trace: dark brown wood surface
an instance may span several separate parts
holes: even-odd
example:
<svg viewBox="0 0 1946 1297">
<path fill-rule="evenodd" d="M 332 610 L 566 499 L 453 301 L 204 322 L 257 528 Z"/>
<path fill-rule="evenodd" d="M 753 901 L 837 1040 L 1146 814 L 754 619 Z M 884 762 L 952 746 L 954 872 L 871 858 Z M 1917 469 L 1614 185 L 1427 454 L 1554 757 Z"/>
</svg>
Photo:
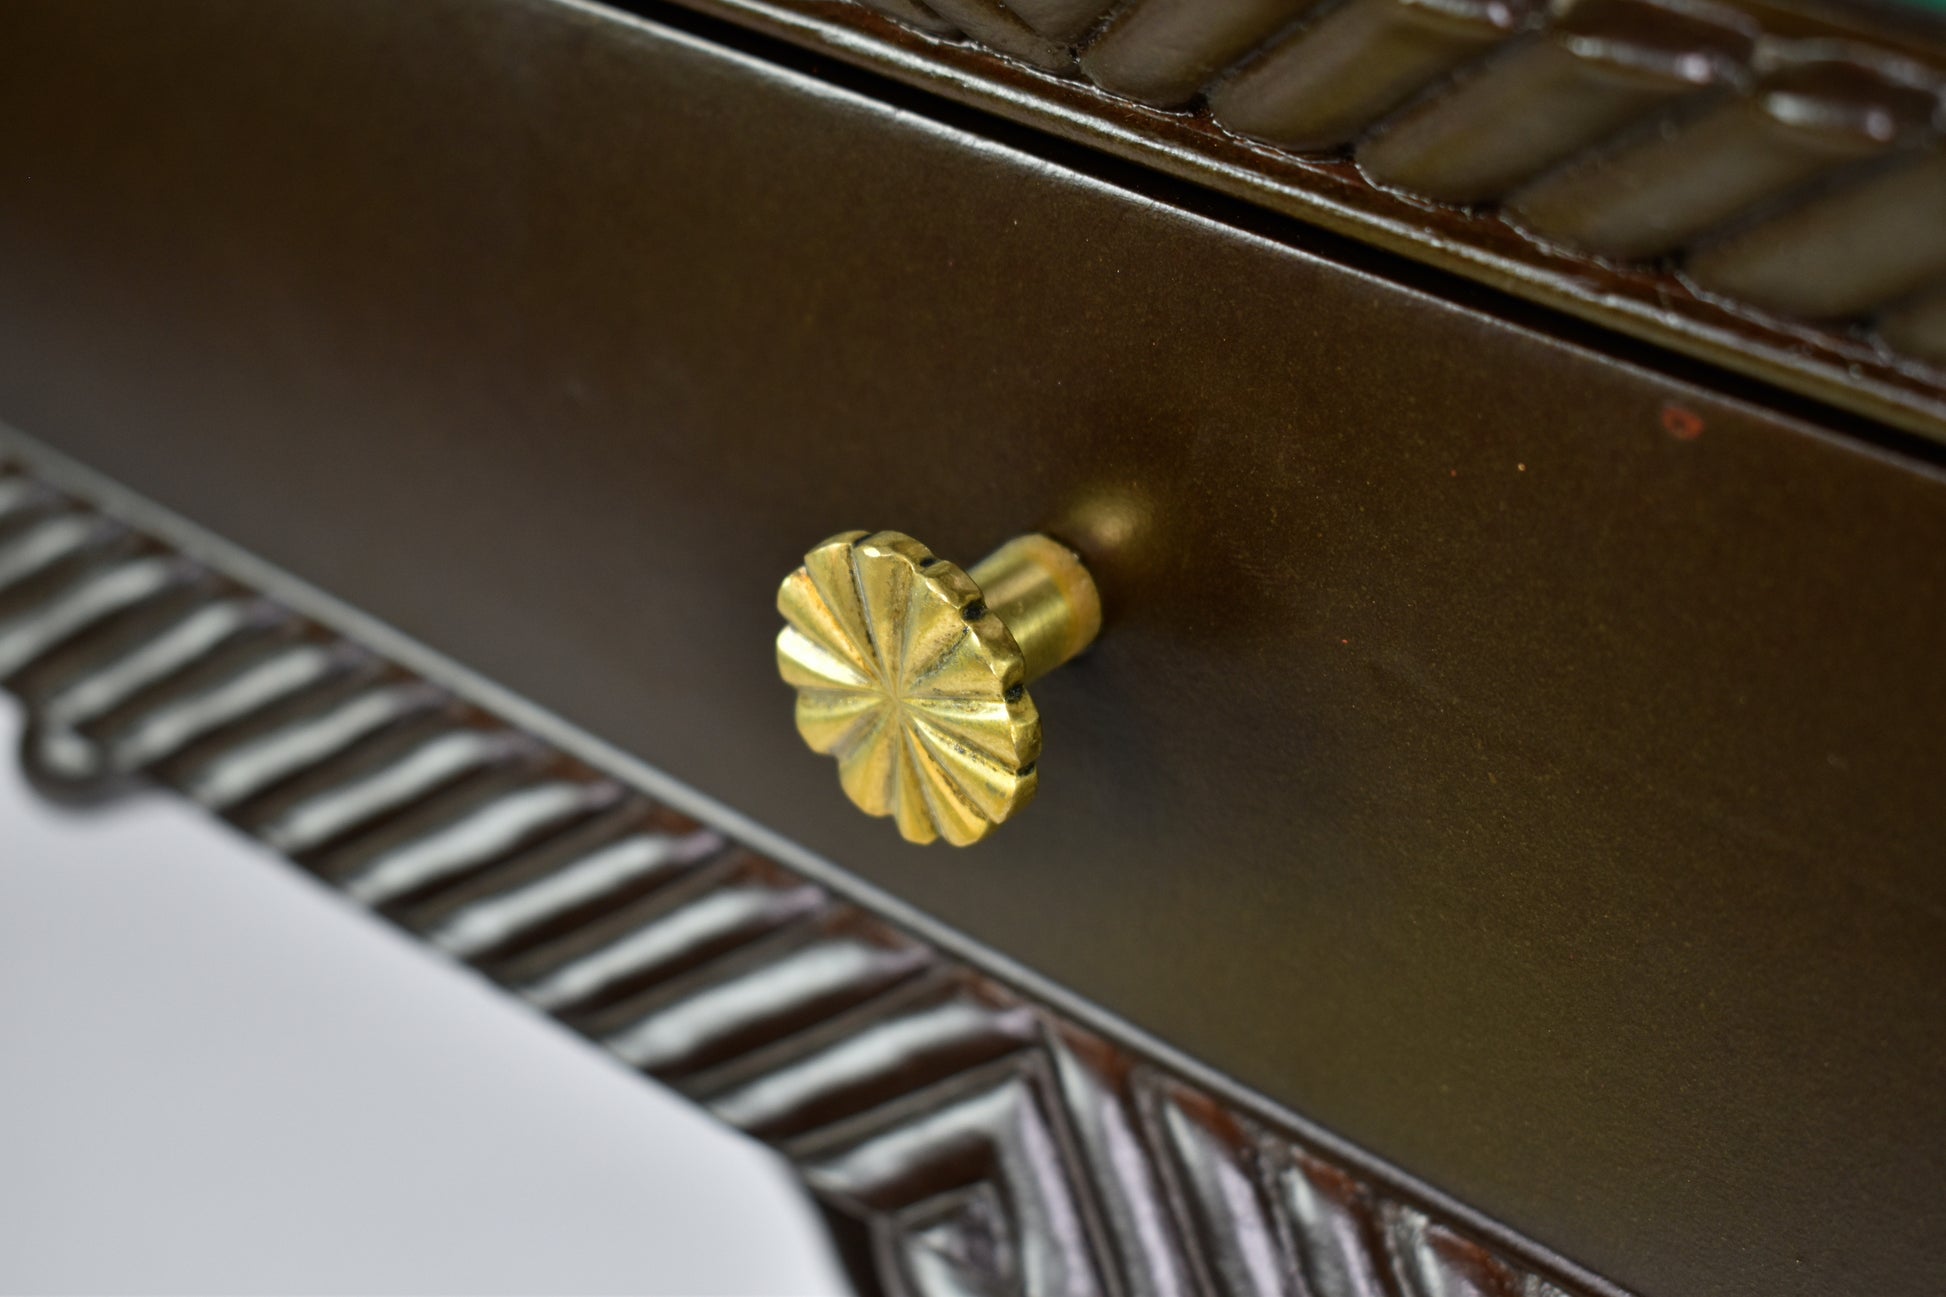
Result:
<svg viewBox="0 0 1946 1297">
<path fill-rule="evenodd" d="M 1668 345 L 1946 443 L 1946 346 L 1920 305 L 1946 273 L 1940 101 L 1946 22 L 1918 6 L 1751 0 L 1695 5 L 1682 0 L 1462 0 L 1433 7 L 1405 0 L 945 0 L 929 7 L 952 21 L 926 23 L 916 0 L 682 0 L 678 2 L 1021 123 L 1221 190 L 1659 344 Z"/>
<path fill-rule="evenodd" d="M 37 789 L 81 807 L 156 786 L 172 789 L 569 1029 L 788 1159 L 824 1210 L 861 1297 L 1167 1297 L 1243 1293 L 1272 1297 L 1614 1297 L 1607 1284 L 1261 1102 L 1220 1099 L 1151 1049 L 1105 1037 L 1045 998 L 999 982 L 942 946 L 922 917 L 886 922 L 887 897 L 853 898 L 857 880 L 801 860 L 795 869 L 751 852 L 715 807 L 708 826 L 644 794 L 609 762 L 580 762 L 437 663 L 428 678 L 389 660 L 369 625 L 347 638 L 309 592 L 0 429 L 0 684 L 26 704 L 19 758 Z M 205 1173 L 193 1151 L 178 1169 L 185 1180 Z M 537 1112 L 561 1099 L 534 1093 Z"/>
<path fill-rule="evenodd" d="M 1920 1293 L 1935 1288 L 1946 1153 L 1946 871 L 1941 871 L 1946 483 L 1868 428 L 1822 428 L 1701 370 L 1641 354 L 1329 239 L 1014 136 L 986 136 L 677 35 L 556 3 L 16 5 L 0 56 L 0 414 L 789 835 L 1265 1094 L 1643 1293 Z M 1048 728 L 1041 801 L 983 849 L 914 850 L 845 803 L 826 763 L 801 751 L 770 662 L 774 584 L 811 542 L 849 526 L 903 528 L 966 558 L 1037 525 L 1089 549 L 1112 608 L 1099 649 L 1035 689 Z M 1126 544 L 1104 544 L 1103 516 L 1132 525 Z"/>
</svg>

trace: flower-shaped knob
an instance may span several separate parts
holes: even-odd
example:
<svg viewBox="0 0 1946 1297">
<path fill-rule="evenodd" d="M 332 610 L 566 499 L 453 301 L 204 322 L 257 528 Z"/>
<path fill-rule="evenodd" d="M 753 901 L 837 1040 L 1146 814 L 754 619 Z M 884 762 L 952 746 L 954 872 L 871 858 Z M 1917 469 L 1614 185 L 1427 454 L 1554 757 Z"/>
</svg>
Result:
<svg viewBox="0 0 1946 1297">
<path fill-rule="evenodd" d="M 1019 812 L 1036 794 L 1042 735 L 1039 713 L 1024 686 L 1086 649 L 1101 627 L 1100 599 L 1090 575 L 1074 553 L 1045 535 L 1022 535 L 966 572 L 898 531 L 841 533 L 815 548 L 780 587 L 777 604 L 787 623 L 776 642 L 780 675 L 797 690 L 796 728 L 812 750 L 837 758 L 841 785 L 854 803 L 873 816 L 892 816 L 906 840 L 970 845 Z"/>
</svg>

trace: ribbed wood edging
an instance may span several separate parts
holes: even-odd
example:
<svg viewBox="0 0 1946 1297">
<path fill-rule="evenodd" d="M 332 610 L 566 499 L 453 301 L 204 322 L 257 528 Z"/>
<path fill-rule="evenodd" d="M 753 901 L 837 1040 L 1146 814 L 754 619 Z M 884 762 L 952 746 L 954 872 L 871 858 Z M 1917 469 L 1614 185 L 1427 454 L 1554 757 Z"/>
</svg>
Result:
<svg viewBox="0 0 1946 1297">
<path fill-rule="evenodd" d="M 730 19 L 1301 216 L 1658 343 L 1664 343 L 1942 441 L 1946 430 L 1946 27 L 1870 11 L 1813 10 L 1747 0 L 879 0 L 678 0 L 682 5 Z"/>
</svg>

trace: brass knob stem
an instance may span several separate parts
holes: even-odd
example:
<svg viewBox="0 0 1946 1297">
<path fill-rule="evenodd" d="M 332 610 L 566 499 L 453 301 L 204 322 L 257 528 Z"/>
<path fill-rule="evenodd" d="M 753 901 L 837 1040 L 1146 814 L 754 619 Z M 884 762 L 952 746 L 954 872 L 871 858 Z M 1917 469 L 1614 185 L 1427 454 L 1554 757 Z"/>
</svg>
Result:
<svg viewBox="0 0 1946 1297">
<path fill-rule="evenodd" d="M 1024 661 L 1024 683 L 1032 683 L 1078 655 L 1093 642 L 1101 628 L 1101 603 L 1094 581 L 1076 554 L 1045 535 L 1027 534 L 1010 541 L 968 570 L 990 611 L 999 617 L 1020 648 Z"/>
</svg>

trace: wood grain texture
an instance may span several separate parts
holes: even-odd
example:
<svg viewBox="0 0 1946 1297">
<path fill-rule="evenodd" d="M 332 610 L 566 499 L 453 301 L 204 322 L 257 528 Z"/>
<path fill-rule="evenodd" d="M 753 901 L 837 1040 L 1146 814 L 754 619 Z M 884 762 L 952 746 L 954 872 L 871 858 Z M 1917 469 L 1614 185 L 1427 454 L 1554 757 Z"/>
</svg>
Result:
<svg viewBox="0 0 1946 1297">
<path fill-rule="evenodd" d="M 679 816 L 439 688 L 21 474 L 0 468 L 0 679 L 30 710 L 21 756 L 36 786 L 69 801 L 95 800 L 147 780 L 170 786 L 725 1120 L 785 1152 L 820 1199 L 868 1228 L 882 1290 L 897 1294 L 1257 1293 L 1344 1297 L 1561 1297 L 1581 1291 L 1490 1248 L 1408 1199 L 1353 1174 L 1264 1119 L 1227 1108 L 1177 1077 L 712 829 Z"/>
</svg>

